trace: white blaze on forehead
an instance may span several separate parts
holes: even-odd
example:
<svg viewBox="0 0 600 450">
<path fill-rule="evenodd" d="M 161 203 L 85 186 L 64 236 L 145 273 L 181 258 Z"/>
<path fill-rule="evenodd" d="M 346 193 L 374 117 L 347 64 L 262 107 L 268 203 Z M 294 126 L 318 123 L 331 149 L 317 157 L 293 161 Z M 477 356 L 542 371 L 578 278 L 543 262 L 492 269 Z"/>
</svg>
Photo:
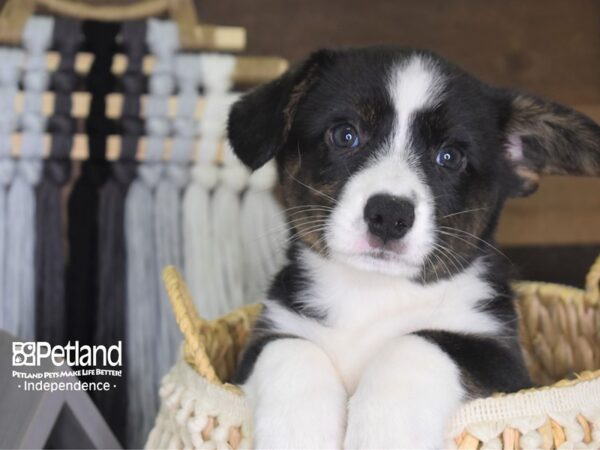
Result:
<svg viewBox="0 0 600 450">
<path fill-rule="evenodd" d="M 388 90 L 395 112 L 394 124 L 390 135 L 365 166 L 353 173 L 345 185 L 332 214 L 327 229 L 327 242 L 332 254 L 358 268 L 412 277 L 417 275 L 435 243 L 434 224 L 434 204 L 431 192 L 413 151 L 411 133 L 416 112 L 436 106 L 443 92 L 443 77 L 435 61 L 426 55 L 415 55 L 395 66 L 389 75 Z M 369 232 L 367 223 L 364 218 L 364 208 L 369 198 L 378 194 L 386 194 L 411 200 L 415 208 L 415 219 L 413 225 L 402 240 L 403 249 L 394 261 L 379 261 L 370 256 Z"/>
<path fill-rule="evenodd" d="M 388 86 L 389 91 L 396 113 L 396 121 L 389 151 L 393 153 L 406 155 L 409 151 L 410 143 L 410 132 L 415 113 L 427 107 L 432 107 L 438 102 L 443 88 L 442 79 L 437 69 L 434 61 L 427 57 L 419 55 L 412 57 L 393 70 Z"/>
</svg>

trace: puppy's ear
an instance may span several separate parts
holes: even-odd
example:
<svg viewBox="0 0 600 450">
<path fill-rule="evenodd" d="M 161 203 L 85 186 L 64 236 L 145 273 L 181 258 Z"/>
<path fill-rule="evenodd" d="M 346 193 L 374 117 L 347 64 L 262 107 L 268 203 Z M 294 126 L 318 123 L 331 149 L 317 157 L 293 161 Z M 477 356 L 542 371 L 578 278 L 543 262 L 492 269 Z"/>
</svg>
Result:
<svg viewBox="0 0 600 450">
<path fill-rule="evenodd" d="M 245 95 L 233 105 L 228 118 L 228 136 L 234 152 L 245 165 L 254 170 L 260 167 L 273 157 L 285 143 L 292 125 L 297 107 L 302 98 L 315 83 L 323 66 L 333 59 L 334 51 L 330 50 L 319 50 L 311 55 L 308 59 L 283 74 L 280 78 L 256 88 Z"/>
<path fill-rule="evenodd" d="M 529 195 L 537 189 L 540 175 L 547 174 L 562 174 L 596 176 L 600 175 L 600 127 L 589 118 L 567 107 L 528 95 L 519 93 L 510 93 L 506 96 L 508 107 L 508 118 L 505 129 L 507 158 L 513 163 L 519 184 L 512 194 L 516 196 Z"/>
</svg>

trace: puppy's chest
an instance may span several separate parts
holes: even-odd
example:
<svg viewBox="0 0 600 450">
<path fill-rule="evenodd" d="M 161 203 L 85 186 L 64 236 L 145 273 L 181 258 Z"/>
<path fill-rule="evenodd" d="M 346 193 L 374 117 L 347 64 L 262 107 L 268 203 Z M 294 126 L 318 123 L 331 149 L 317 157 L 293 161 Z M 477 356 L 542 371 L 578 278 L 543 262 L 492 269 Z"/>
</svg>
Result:
<svg viewBox="0 0 600 450">
<path fill-rule="evenodd" d="M 358 320 L 352 325 L 342 322 L 332 326 L 319 327 L 313 338 L 328 354 L 336 367 L 348 391 L 353 392 L 370 360 L 379 353 L 382 349 L 409 334 L 426 329 L 438 329 L 458 332 L 491 330 L 493 326 L 486 317 L 481 316 L 478 312 L 472 309 L 462 308 L 449 309 L 439 305 L 428 304 L 420 306 L 413 306 L 409 308 L 391 308 L 379 315 L 364 320 Z M 406 361 L 407 369 L 414 362 Z"/>
<path fill-rule="evenodd" d="M 314 304 L 327 311 L 326 320 L 318 321 L 278 307 L 271 309 L 271 318 L 278 329 L 312 341 L 318 345 L 326 352 L 337 369 L 348 391 L 353 392 L 370 360 L 387 345 L 393 345 L 394 340 L 421 330 L 441 330 L 465 333 L 490 334 L 497 330 L 499 325 L 495 319 L 477 307 L 480 301 L 493 294 L 487 283 L 474 278 L 468 283 L 449 283 L 423 288 L 411 286 L 390 286 L 368 289 L 329 289 L 325 287 L 313 291 L 307 300 L 307 304 Z M 408 368 L 412 361 L 406 361 Z"/>
</svg>

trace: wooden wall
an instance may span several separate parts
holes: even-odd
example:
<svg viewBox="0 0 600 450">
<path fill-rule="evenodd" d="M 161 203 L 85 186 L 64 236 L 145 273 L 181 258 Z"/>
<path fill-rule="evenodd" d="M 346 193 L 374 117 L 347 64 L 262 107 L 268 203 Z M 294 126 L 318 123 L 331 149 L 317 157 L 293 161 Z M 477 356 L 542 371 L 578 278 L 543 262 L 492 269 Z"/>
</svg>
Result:
<svg viewBox="0 0 600 450">
<path fill-rule="evenodd" d="M 362 46 L 376 44 L 392 44 L 429 48 L 458 63 L 484 80 L 506 86 L 520 87 L 568 104 L 600 104 L 600 2 L 596 0 L 197 0 L 200 19 L 219 24 L 241 25 L 247 28 L 249 53 L 278 54 L 295 61 L 317 48 L 327 46 Z"/>
</svg>

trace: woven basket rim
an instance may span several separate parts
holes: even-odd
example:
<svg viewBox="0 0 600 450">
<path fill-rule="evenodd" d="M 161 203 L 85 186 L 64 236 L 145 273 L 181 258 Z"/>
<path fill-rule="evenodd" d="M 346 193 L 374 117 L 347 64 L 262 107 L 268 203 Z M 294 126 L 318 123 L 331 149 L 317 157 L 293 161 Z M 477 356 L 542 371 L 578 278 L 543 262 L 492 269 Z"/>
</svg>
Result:
<svg viewBox="0 0 600 450">
<path fill-rule="evenodd" d="M 573 410 L 600 409 L 600 370 L 590 372 L 584 372 L 586 376 L 575 380 L 568 380 L 569 384 L 563 384 L 564 379 L 552 385 L 526 389 L 514 393 L 498 394 L 472 400 L 464 404 L 453 417 L 450 428 L 454 433 L 476 423 L 488 421 L 495 421 L 519 418 L 528 418 L 547 415 L 558 417 L 562 412 Z M 477 416 L 477 420 L 472 419 Z"/>
</svg>

